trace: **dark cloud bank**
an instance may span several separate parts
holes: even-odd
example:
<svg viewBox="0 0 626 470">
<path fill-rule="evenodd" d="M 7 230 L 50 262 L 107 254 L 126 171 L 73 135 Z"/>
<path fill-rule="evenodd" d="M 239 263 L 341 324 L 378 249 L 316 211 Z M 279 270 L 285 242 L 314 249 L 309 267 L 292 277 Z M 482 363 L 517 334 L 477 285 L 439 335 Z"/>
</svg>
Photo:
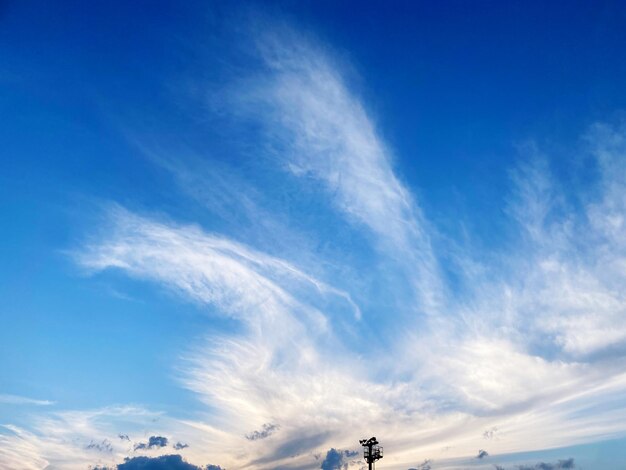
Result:
<svg viewBox="0 0 626 470">
<path fill-rule="evenodd" d="M 350 459 L 358 455 L 358 451 L 339 450 L 331 448 L 327 453 L 325 458 L 320 467 L 323 470 L 343 470 L 348 468 L 349 460 Z"/>
<path fill-rule="evenodd" d="M 150 457 L 142 456 L 125 459 L 124 463 L 119 464 L 115 467 L 96 467 L 92 470 L 227 470 L 219 466 L 211 464 L 201 467 L 188 463 L 179 455 L 164 455 L 157 457 Z"/>
<path fill-rule="evenodd" d="M 166 437 L 158 436 L 151 436 L 148 441 L 148 443 L 139 443 L 134 446 L 134 450 L 142 450 L 156 448 L 164 447 L 168 445 L 168 440 Z"/>
</svg>

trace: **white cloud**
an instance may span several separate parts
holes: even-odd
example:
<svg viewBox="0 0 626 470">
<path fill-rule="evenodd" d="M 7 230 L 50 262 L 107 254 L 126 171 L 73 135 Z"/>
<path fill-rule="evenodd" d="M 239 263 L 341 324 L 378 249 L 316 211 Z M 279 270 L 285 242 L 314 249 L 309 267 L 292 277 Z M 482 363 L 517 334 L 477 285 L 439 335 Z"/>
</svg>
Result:
<svg viewBox="0 0 626 470">
<path fill-rule="evenodd" d="M 265 35 L 256 43 L 267 68 L 267 73 L 259 78 L 250 91 L 250 83 L 246 82 L 245 99 L 237 101 L 236 105 L 258 117 L 264 124 L 280 159 L 287 170 L 298 177 L 308 177 L 322 182 L 335 205 L 352 223 L 368 229 L 388 256 L 405 267 L 412 278 L 410 282 L 417 295 L 414 301 L 421 313 L 432 313 L 441 307 L 443 291 L 439 278 L 439 267 L 431 245 L 431 229 L 414 197 L 393 171 L 391 152 L 378 134 L 375 125 L 362 103 L 349 88 L 341 74 L 341 67 L 317 45 L 303 40 L 292 32 L 282 31 L 282 35 Z"/>
<path fill-rule="evenodd" d="M 552 182 L 547 164 L 526 164 L 515 173 L 515 199 L 509 211 L 522 234 L 507 252 L 485 258 L 484 253 L 466 253 L 467 259 L 496 261 L 493 266 L 471 261 L 471 278 L 463 279 L 470 291 L 459 296 L 446 288 L 431 241 L 431 229 L 414 198 L 393 171 L 391 155 L 364 108 L 326 52 L 293 36 L 279 40 L 271 35 L 258 43 L 268 72 L 245 104 L 262 116 L 287 169 L 295 175 L 321 181 L 335 206 L 357 227 L 366 227 L 387 256 L 406 269 L 409 284 L 417 286 L 417 295 L 397 300 L 408 303 L 419 301 L 418 311 L 432 313 L 427 322 L 411 322 L 391 314 L 374 324 L 356 321 L 363 315 L 349 294 L 309 274 L 294 263 L 200 228 L 139 216 L 118 207 L 110 209 L 107 230 L 76 254 L 77 263 L 90 270 L 119 269 L 135 277 L 156 282 L 192 301 L 213 306 L 217 312 L 241 321 L 247 327 L 241 335 L 212 334 L 204 344 L 191 345 L 186 354 L 180 382 L 213 409 L 210 413 L 189 421 L 164 420 L 164 426 L 191 446 L 184 451 L 198 463 L 207 460 L 203 449 L 222 449 L 214 456 L 225 467 L 275 468 L 280 465 L 313 465 L 315 454 L 332 447 L 354 450 L 357 439 L 375 434 L 387 447 L 387 468 L 405 468 L 428 457 L 439 461 L 475 455 L 484 445 L 483 430 L 498 428 L 498 438 L 489 442 L 489 455 L 554 447 L 625 435 L 626 377 L 615 360 L 626 341 L 626 301 L 623 287 L 626 274 L 626 173 L 624 131 L 597 126 L 588 137 L 600 168 L 601 180 L 595 192 L 578 194 L 574 203 Z M 20 453 L 33 469 L 49 461 L 61 466 L 88 439 L 110 439 L 114 417 L 109 413 L 64 412 L 40 420 L 28 431 L 9 426 L 1 438 L 7 462 Z M 347 309 L 357 336 L 366 336 L 366 327 L 395 334 L 396 346 L 387 350 L 375 345 L 351 343 L 340 326 Z M 244 437 L 269 422 L 280 428 L 266 439 L 251 441 Z M 117 444 L 113 457 L 120 458 L 126 451 Z M 321 308 L 320 297 L 333 303 Z"/>
<path fill-rule="evenodd" d="M 183 227 L 138 217 L 118 208 L 112 211 L 113 235 L 88 248 L 78 259 L 91 269 L 121 268 L 136 276 L 174 286 L 190 299 L 211 304 L 253 326 L 245 337 L 209 337 L 210 347 L 199 346 L 188 354 L 182 383 L 218 412 L 211 418 L 212 432 L 202 437 L 205 446 L 222 448 L 221 463 L 237 467 L 254 461 L 253 468 L 273 468 L 276 464 L 306 463 L 325 446 L 354 447 L 354 430 L 385 436 L 394 453 L 387 463 L 400 466 L 417 456 L 444 458 L 474 454 L 485 428 L 498 427 L 501 436 L 489 452 L 512 452 L 560 445 L 619 434 L 624 429 L 616 418 L 622 408 L 618 401 L 613 413 L 579 416 L 581 410 L 607 400 L 625 385 L 615 369 L 604 365 L 545 358 L 529 351 L 535 330 L 520 332 L 521 317 L 541 295 L 529 300 L 528 284 L 513 283 L 499 294 L 488 284 L 476 287 L 486 298 L 466 306 L 457 315 L 432 322 L 427 332 L 407 331 L 406 342 L 390 353 L 390 360 L 401 362 L 390 369 L 385 379 L 386 358 L 362 358 L 344 347 L 333 332 L 333 315 L 325 315 L 306 304 L 306 297 L 296 297 L 300 283 L 321 287 L 315 290 L 332 295 L 334 291 L 285 262 L 192 227 Z M 261 443 L 246 440 L 244 435 L 268 422 L 279 424 L 281 430 Z M 545 272 L 546 266 L 526 256 L 524 274 Z M 569 306 L 552 296 L 553 308 L 568 310 Z M 302 443 L 293 458 L 293 436 L 301 436 Z M 327 325 L 316 334 L 302 325 Z M 497 312 L 512 310 L 503 320 Z M 200 421 L 189 426 L 206 429 Z M 607 389 L 608 377 L 612 377 L 613 385 Z M 371 429 L 363 429 L 363 422 L 370 423 Z M 200 439 L 191 433 L 186 440 Z M 442 453 L 444 444 L 452 449 Z M 423 423 L 417 430 L 412 423 Z"/>
<path fill-rule="evenodd" d="M 61 411 L 35 415 L 28 429 L 12 425 L 0 425 L 0 458 L 3 468 L 12 469 L 37 469 L 46 468 L 79 469 L 83 470 L 91 465 L 111 466 L 122 461 L 132 449 L 130 442 L 120 440 L 118 436 L 121 427 L 133 440 L 140 440 L 145 429 L 155 426 L 154 420 L 162 415 L 139 407 L 127 406 L 119 406 L 85 411 Z M 95 442 L 109 444 L 101 449 L 88 447 Z"/>
<path fill-rule="evenodd" d="M 112 231 L 81 252 L 77 259 L 84 266 L 96 270 L 119 267 L 134 276 L 159 282 L 198 302 L 209 304 L 249 325 L 247 333 L 239 337 L 211 336 L 208 346 L 197 345 L 187 355 L 181 382 L 215 410 L 208 426 L 200 421 L 188 425 L 200 431 L 205 446 L 223 448 L 222 464 L 263 468 L 308 462 L 325 447 L 354 448 L 355 435 L 375 433 L 392 449 L 385 462 L 395 469 L 417 459 L 471 456 L 483 445 L 483 429 L 499 428 L 499 439 L 490 443 L 490 454 L 539 449 L 619 435 L 626 430 L 619 420 L 626 408 L 616 397 L 625 387 L 622 375 L 609 360 L 591 360 L 589 355 L 623 343 L 626 336 L 622 283 L 626 256 L 620 230 L 626 207 L 622 199 L 619 138 L 611 134 L 593 141 L 603 177 L 598 197 L 587 200 L 582 216 L 571 208 L 565 195 L 552 182 L 547 163 L 527 164 L 515 174 L 515 200 L 510 210 L 523 235 L 495 266 L 473 265 L 469 296 L 449 296 L 445 306 L 437 300 L 445 289 L 428 234 L 430 229 L 414 200 L 392 171 L 390 156 L 363 108 L 325 54 L 308 45 L 282 46 L 264 42 L 260 45 L 270 72 L 257 91 L 268 99 L 261 104 L 263 112 L 270 110 L 269 128 L 282 149 L 287 166 L 294 174 L 323 180 L 337 207 L 353 221 L 368 228 L 392 259 L 411 266 L 406 275 L 422 286 L 418 297 L 433 315 L 425 325 L 390 316 L 376 327 L 397 334 L 397 347 L 378 357 L 351 349 L 337 329 L 337 316 L 333 310 L 316 308 L 315 296 L 331 296 L 349 304 L 357 318 L 360 314 L 349 295 L 303 272 L 292 264 L 198 228 L 150 220 L 117 208 L 111 211 Z M 246 440 L 244 435 L 266 423 L 276 423 L 281 430 L 259 442 Z M 604 401 L 615 404 L 611 413 L 583 413 Z M 480 253 L 467 253 L 468 258 L 480 259 Z M 598 140 L 612 142 L 607 150 Z"/>
<path fill-rule="evenodd" d="M 178 292 L 199 302 L 213 304 L 222 312 L 240 319 L 253 326 L 259 327 L 264 323 L 275 321 L 285 321 L 284 327 L 288 329 L 289 319 L 288 312 L 292 309 L 298 312 L 300 321 L 306 321 L 318 331 L 326 329 L 326 319 L 322 313 L 299 302 L 289 291 L 294 290 L 301 293 L 309 288 L 323 296 L 336 297 L 347 304 L 353 316 L 358 319 L 360 311 L 349 295 L 306 274 L 285 261 L 257 252 L 231 240 L 205 233 L 193 226 L 181 227 L 155 222 L 132 214 L 119 207 L 115 207 L 108 211 L 111 231 L 106 240 L 99 240 L 76 255 L 77 262 L 88 269 L 95 270 L 118 268 L 138 277 L 162 282 Z"/>
<path fill-rule="evenodd" d="M 33 405 L 44 406 L 51 405 L 55 404 L 55 401 L 35 399 L 16 395 L 8 394 L 0 394 L 0 404 L 25 405 Z"/>
<path fill-rule="evenodd" d="M 596 125 L 588 138 L 591 144 L 590 150 L 599 167 L 601 178 L 598 186 L 579 192 L 569 200 L 555 188 L 546 164 L 532 166 L 516 181 L 520 190 L 515 210 L 519 223 L 531 236 L 528 241 L 520 244 L 512 254 L 515 259 L 515 272 L 507 272 L 518 309 L 517 326 L 525 324 L 536 329 L 535 333 L 549 336 L 545 340 L 567 353 L 579 358 L 618 346 L 626 341 L 626 293 L 621 287 L 626 280 L 626 246 L 623 241 L 624 229 L 621 220 L 626 212 L 624 200 L 626 147 L 623 132 Z M 582 211 L 574 210 L 581 205 Z"/>
</svg>

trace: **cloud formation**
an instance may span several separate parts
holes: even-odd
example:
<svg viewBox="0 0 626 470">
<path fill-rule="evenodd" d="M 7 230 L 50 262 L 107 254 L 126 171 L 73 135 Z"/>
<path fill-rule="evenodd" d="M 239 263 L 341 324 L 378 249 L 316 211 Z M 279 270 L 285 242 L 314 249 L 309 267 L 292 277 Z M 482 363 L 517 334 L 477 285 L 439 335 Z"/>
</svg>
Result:
<svg viewBox="0 0 626 470">
<path fill-rule="evenodd" d="M 168 445 L 168 440 L 166 437 L 158 436 L 150 436 L 148 442 L 137 443 L 134 447 L 135 450 L 142 450 L 156 448 L 164 447 Z"/>
<path fill-rule="evenodd" d="M 124 463 L 117 465 L 117 470 L 203 470 L 202 468 L 191 464 L 187 462 L 179 455 L 164 455 L 156 457 L 148 457 L 142 456 L 125 459 Z"/>
<path fill-rule="evenodd" d="M 267 438 L 280 428 L 278 425 L 270 423 L 264 423 L 261 430 L 256 430 L 252 432 L 245 435 L 246 439 L 253 441 L 255 440 Z"/>
<path fill-rule="evenodd" d="M 327 451 L 326 455 L 320 466 L 321 470 L 343 470 L 349 468 L 349 459 L 357 456 L 358 452 L 354 451 L 344 450 L 339 450 L 332 448 Z"/>
<path fill-rule="evenodd" d="M 517 470 L 551 470 L 568 469 L 572 469 L 576 468 L 573 458 L 563 460 L 559 460 L 553 463 L 540 462 L 536 464 L 532 465 L 524 465 L 516 466 Z"/>
<path fill-rule="evenodd" d="M 365 417 L 382 431 L 420 420 L 433 438 L 406 426 L 398 438 L 398 458 L 416 461 L 409 442 L 419 436 L 424 443 L 418 452 L 441 457 L 441 446 L 451 444 L 455 455 L 473 455 L 481 437 L 491 439 L 498 454 L 582 442 L 606 437 L 624 430 L 618 419 L 625 411 L 617 399 L 626 379 L 613 362 L 601 358 L 626 339 L 619 322 L 626 304 L 618 285 L 624 277 L 625 245 L 617 235 L 626 206 L 621 200 L 623 132 L 596 125 L 587 137 L 601 176 L 595 196 L 581 197 L 582 213 L 570 212 L 566 196 L 554 184 L 547 164 L 539 158 L 521 165 L 513 173 L 513 188 L 507 211 L 520 235 L 493 266 L 480 266 L 481 252 L 458 255 L 458 280 L 468 286 L 462 295 L 439 301 L 448 281 L 437 266 L 449 253 L 438 254 L 433 247 L 430 223 L 393 170 L 390 155 L 363 106 L 350 91 L 328 54 L 306 42 L 263 39 L 258 44 L 268 73 L 258 92 L 270 101 L 247 101 L 245 106 L 260 106 L 288 171 L 296 177 L 322 181 L 337 210 L 356 228 L 366 226 L 380 249 L 405 270 L 408 286 L 421 286 L 408 296 L 397 296 L 406 304 L 418 299 L 419 311 L 431 314 L 425 323 L 391 315 L 377 325 L 380 331 L 394 332 L 397 346 L 389 355 L 403 359 L 396 363 L 365 356 L 358 342 L 351 342 L 333 309 L 319 309 L 314 293 L 343 301 L 353 296 L 305 272 L 293 262 L 268 255 L 227 237 L 165 220 L 153 220 L 114 206 L 108 213 L 110 231 L 77 254 L 78 263 L 95 271 L 113 268 L 156 282 L 195 302 L 210 305 L 247 326 L 241 336 L 212 336 L 209 347 L 200 345 L 185 356 L 189 364 L 182 383 L 218 411 L 214 421 L 228 436 L 219 437 L 234 447 L 238 435 L 247 438 L 250 455 L 259 451 L 254 442 L 268 436 L 262 424 L 280 422 L 284 431 L 263 449 L 269 457 L 254 460 L 257 465 L 298 464 L 326 440 L 351 445 L 347 430 L 356 424 L 355 416 Z M 578 412 L 601 401 L 614 403 L 619 411 L 591 416 Z M 467 421 L 488 431 L 471 444 L 471 426 L 458 427 Z M 258 423 L 262 430 L 249 433 L 248 423 Z M 289 435 L 302 435 L 298 445 L 287 440 Z M 496 428 L 502 438 L 492 439 Z"/>
<path fill-rule="evenodd" d="M 28 429 L 12 425 L 0 426 L 0 460 L 4 468 L 17 470 L 24 469 L 39 469 L 51 465 L 61 468 L 78 469 L 96 465 L 102 467 L 114 467 L 115 463 L 121 461 L 132 450 L 127 441 L 115 439 L 118 434 L 117 430 L 122 425 L 137 432 L 148 427 L 154 418 L 160 416 L 159 412 L 154 412 L 138 407 L 123 406 L 79 411 L 60 411 L 37 415 L 33 419 Z"/>
<path fill-rule="evenodd" d="M 381 138 L 369 113 L 328 51 L 291 33 L 283 37 L 269 34 L 256 43 L 264 67 L 251 93 L 236 104 L 263 122 L 282 170 L 299 185 L 322 185 L 316 197 L 329 204 L 353 232 L 341 248 L 349 251 L 364 231 L 376 250 L 370 276 L 393 277 L 389 292 L 364 288 L 365 279 L 347 288 L 336 272 L 359 271 L 351 266 L 328 268 L 325 260 L 313 274 L 294 260 L 270 254 L 231 235 L 110 205 L 100 232 L 73 253 L 78 264 L 93 274 L 110 269 L 157 284 L 213 314 L 227 317 L 241 327 L 235 331 L 214 331 L 182 353 L 180 383 L 211 408 L 211 414 L 187 420 L 166 419 L 162 432 L 191 443 L 184 456 L 195 462 L 203 462 L 202 449 L 218 449 L 215 458 L 230 468 L 311 468 L 320 452 L 327 450 L 321 468 L 349 468 L 355 454 L 340 450 L 355 445 L 354 432 L 367 423 L 390 442 L 395 453 L 385 456 L 390 468 L 405 468 L 428 455 L 454 468 L 454 458 L 473 459 L 486 438 L 494 455 L 575 444 L 621 436 L 626 432 L 626 376 L 620 364 L 626 342 L 626 268 L 626 131 L 621 127 L 594 125 L 585 138 L 599 178 L 585 187 L 566 192 L 553 181 L 548 160 L 533 156 L 513 170 L 511 195 L 506 211 L 513 236 L 500 252 L 438 252 L 433 240 L 438 232 L 394 169 L 392 153 Z M 147 427 L 146 410 L 116 409 L 46 415 L 28 430 L 8 425 L 0 436 L 0 457 L 11 468 L 84 467 L 92 444 L 108 442 L 111 463 L 128 455 L 127 443 Z M 130 458 L 118 468 L 156 468 L 167 464 L 199 469 L 178 456 Z M 158 452 L 169 440 L 156 434 L 134 448 Z M 575 468 L 573 459 L 541 464 L 519 470 Z M 118 435 L 120 416 L 137 421 L 136 429 Z M 443 259 L 455 260 L 454 284 L 441 268 Z M 412 315 L 395 314 L 395 305 L 409 305 Z M 390 307 L 377 312 L 381 295 Z M 424 461 L 417 469 L 430 469 L 432 461 Z M 393 338 L 391 347 L 378 337 Z"/>
<path fill-rule="evenodd" d="M 105 439 L 100 442 L 91 442 L 84 448 L 91 450 L 96 450 L 102 452 L 107 452 L 111 453 L 113 452 L 113 448 L 111 442 L 107 439 Z"/>
<path fill-rule="evenodd" d="M 258 80 L 259 85 L 253 93 L 257 99 L 239 105 L 261 119 L 268 127 L 268 135 L 278 150 L 277 155 L 291 174 L 301 178 L 314 178 L 322 183 L 335 206 L 350 221 L 369 230 L 381 248 L 406 268 L 413 281 L 416 297 L 412 300 L 419 303 L 418 313 L 431 313 L 440 307 L 442 291 L 436 258 L 433 254 L 428 224 L 414 197 L 393 171 L 393 155 L 381 138 L 364 105 L 350 89 L 342 74 L 343 66 L 319 45 L 297 36 L 293 31 L 283 30 L 277 34 L 263 34 L 256 42 L 261 57 L 267 68 L 267 73 Z"/>
<path fill-rule="evenodd" d="M 6 394 L 0 394 L 0 404 L 23 405 L 27 405 L 46 406 L 55 404 L 55 401 L 45 400 L 40 400 L 16 395 Z"/>
</svg>

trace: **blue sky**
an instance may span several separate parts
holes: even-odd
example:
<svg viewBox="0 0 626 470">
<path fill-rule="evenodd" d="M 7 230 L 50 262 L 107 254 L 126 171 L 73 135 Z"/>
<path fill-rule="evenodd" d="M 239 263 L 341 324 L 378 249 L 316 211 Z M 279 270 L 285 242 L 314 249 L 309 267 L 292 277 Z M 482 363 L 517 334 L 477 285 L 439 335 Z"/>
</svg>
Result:
<svg viewBox="0 0 626 470">
<path fill-rule="evenodd" d="M 113 467 L 128 458 L 180 454 L 189 464 L 253 469 L 360 468 L 358 440 L 376 434 L 386 451 L 379 468 L 620 469 L 626 459 L 626 377 L 623 366 L 626 348 L 626 92 L 626 7 L 618 2 L 457 2 L 175 2 L 26 2 L 4 2 L 0 8 L 0 102 L 4 118 L 1 125 L 0 218 L 0 466 L 17 469 Z"/>
</svg>

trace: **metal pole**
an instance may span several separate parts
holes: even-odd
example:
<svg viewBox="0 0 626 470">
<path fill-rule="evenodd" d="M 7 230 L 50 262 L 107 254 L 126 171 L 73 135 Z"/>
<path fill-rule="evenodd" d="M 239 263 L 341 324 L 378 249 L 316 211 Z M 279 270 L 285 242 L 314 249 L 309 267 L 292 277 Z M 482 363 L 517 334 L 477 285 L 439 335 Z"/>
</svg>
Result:
<svg viewBox="0 0 626 470">
<path fill-rule="evenodd" d="M 379 443 L 375 437 L 368 439 L 363 439 L 358 442 L 365 448 L 364 452 L 364 456 L 366 461 L 368 465 L 368 470 L 374 470 L 375 465 L 375 461 L 382 458 L 382 447 L 378 446 Z"/>
</svg>

